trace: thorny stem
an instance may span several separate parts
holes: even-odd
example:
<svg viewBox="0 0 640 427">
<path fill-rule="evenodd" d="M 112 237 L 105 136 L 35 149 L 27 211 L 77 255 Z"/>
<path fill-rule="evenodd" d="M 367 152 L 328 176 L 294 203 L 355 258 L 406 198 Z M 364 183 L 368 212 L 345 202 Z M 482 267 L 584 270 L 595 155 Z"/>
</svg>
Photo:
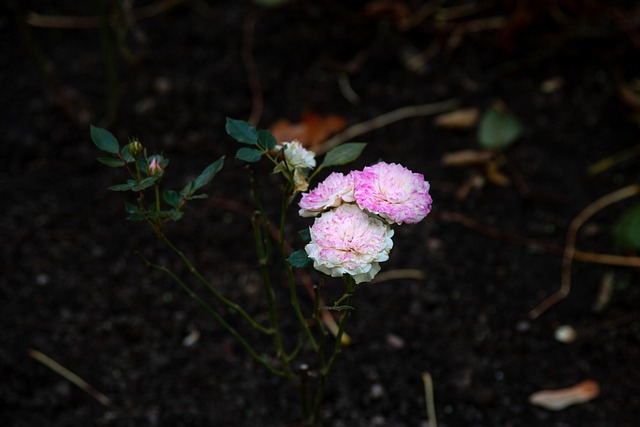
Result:
<svg viewBox="0 0 640 427">
<path fill-rule="evenodd" d="M 231 334 L 250 355 L 255 360 L 260 364 L 266 367 L 273 374 L 280 377 L 286 376 L 286 373 L 277 369 L 268 362 L 264 357 L 260 356 L 242 336 L 231 325 L 227 323 L 223 317 L 219 314 L 208 304 L 197 295 L 192 289 L 170 270 L 163 266 L 152 263 L 145 258 L 142 254 L 138 253 L 141 259 L 149 266 L 164 273 L 168 276 L 175 282 L 193 299 L 202 307 L 221 325 Z"/>
<path fill-rule="evenodd" d="M 258 323 L 243 309 L 237 304 L 231 301 L 218 292 L 212 285 L 193 265 L 186 257 L 166 236 L 162 231 L 156 230 L 158 238 L 163 241 L 188 269 L 191 274 L 195 277 L 210 291 L 217 301 L 228 307 L 228 308 L 237 313 L 249 323 L 256 330 L 266 335 L 273 335 L 275 332 L 270 328 L 266 328 Z"/>
</svg>

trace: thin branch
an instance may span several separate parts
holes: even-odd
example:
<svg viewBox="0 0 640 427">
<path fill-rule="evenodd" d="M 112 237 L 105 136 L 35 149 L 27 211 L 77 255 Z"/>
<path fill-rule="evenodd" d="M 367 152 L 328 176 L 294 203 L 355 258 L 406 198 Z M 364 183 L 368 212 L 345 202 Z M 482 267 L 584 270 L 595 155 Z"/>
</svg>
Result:
<svg viewBox="0 0 640 427">
<path fill-rule="evenodd" d="M 513 233 L 507 232 L 496 227 L 482 223 L 468 216 L 455 212 L 441 211 L 432 213 L 431 219 L 449 222 L 456 223 L 493 239 L 504 241 L 511 244 L 539 249 L 549 254 L 559 256 L 563 256 L 564 252 L 564 247 L 551 243 L 530 238 Z M 581 251 L 576 249 L 574 255 L 574 259 L 578 261 L 607 265 L 623 267 L 640 267 L 640 257 L 634 256 L 627 256 Z"/>
<path fill-rule="evenodd" d="M 529 313 L 530 318 L 534 319 L 538 317 L 554 305 L 568 296 L 571 289 L 571 278 L 572 264 L 576 254 L 576 243 L 578 230 L 585 222 L 599 211 L 612 204 L 633 196 L 640 194 L 640 184 L 632 184 L 604 196 L 591 203 L 573 219 L 568 228 L 562 266 L 561 279 L 561 285 L 558 291 L 551 295 L 543 301 Z"/>
<path fill-rule="evenodd" d="M 29 348 L 27 353 L 30 357 L 46 366 L 79 388 L 105 406 L 112 406 L 112 401 L 107 396 L 100 392 L 76 374 L 71 371 L 46 355 L 36 350 Z"/>
<path fill-rule="evenodd" d="M 444 101 L 428 104 L 401 107 L 366 121 L 351 126 L 340 133 L 330 138 L 315 149 L 318 154 L 322 154 L 327 152 L 333 148 L 356 137 L 381 128 L 395 122 L 409 118 L 428 116 L 445 112 L 452 110 L 460 105 L 459 99 L 450 99 Z"/>
<path fill-rule="evenodd" d="M 27 14 L 26 23 L 34 27 L 64 29 L 92 29 L 101 27 L 101 16 L 81 16 L 59 15 L 44 15 L 31 11 Z M 132 10 L 132 15 L 135 21 L 146 19 L 167 11 L 185 1 L 186 0 L 162 0 L 155 3 Z M 112 14 L 109 20 L 109 25 L 117 25 L 119 21 L 118 14 Z"/>
<path fill-rule="evenodd" d="M 422 375 L 422 379 L 424 386 L 426 408 L 428 419 L 428 427 L 437 427 L 437 420 L 435 407 L 434 400 L 433 383 L 432 378 L 429 372 L 424 372 Z"/>
</svg>

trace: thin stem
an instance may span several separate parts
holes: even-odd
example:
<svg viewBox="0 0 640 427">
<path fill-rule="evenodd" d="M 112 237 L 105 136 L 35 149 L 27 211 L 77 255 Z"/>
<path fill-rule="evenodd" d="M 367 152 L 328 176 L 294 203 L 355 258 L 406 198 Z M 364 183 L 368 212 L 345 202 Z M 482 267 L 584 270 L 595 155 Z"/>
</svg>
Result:
<svg viewBox="0 0 640 427">
<path fill-rule="evenodd" d="M 286 376 L 284 372 L 277 369 L 268 362 L 264 357 L 260 356 L 242 336 L 230 325 L 226 321 L 223 317 L 219 314 L 208 304 L 197 295 L 192 289 L 170 270 L 163 266 L 152 263 L 145 258 L 140 254 L 138 254 L 147 265 L 166 274 L 168 276 L 175 282 L 193 299 L 211 315 L 224 329 L 228 331 L 251 356 L 260 364 L 264 366 L 272 373 L 277 376 L 281 377 Z"/>
<path fill-rule="evenodd" d="M 195 277 L 210 291 L 217 301 L 228 307 L 228 308 L 237 313 L 249 323 L 256 330 L 266 335 L 273 335 L 274 331 L 259 324 L 243 309 L 237 304 L 231 301 L 218 292 L 211 284 L 193 265 L 179 249 L 167 238 L 165 234 L 160 231 L 156 233 L 162 242 L 163 241 L 188 269 L 191 274 Z"/>
<path fill-rule="evenodd" d="M 339 321 L 339 327 L 333 352 L 329 360 L 319 372 L 319 382 L 316 394 L 315 407 L 313 418 L 310 423 L 311 426 L 316 426 L 320 419 L 320 413 L 325 394 L 326 382 L 331 372 L 339 354 L 341 353 L 343 344 L 342 337 L 344 333 L 346 323 L 351 314 L 352 309 L 347 309 Z M 344 275 L 344 280 L 347 288 L 345 294 L 346 305 L 351 307 L 355 290 L 355 282 L 352 276 Z"/>
<path fill-rule="evenodd" d="M 277 351 L 277 355 L 283 365 L 285 373 L 290 381 L 295 382 L 295 378 L 290 368 L 290 360 L 287 355 L 282 340 L 281 331 L 277 317 L 275 299 L 275 295 L 268 270 L 269 260 L 269 255 L 266 249 L 260 222 L 260 218 L 255 215 L 251 222 L 253 230 L 256 248 L 259 260 L 259 268 L 261 273 L 264 291 L 266 296 L 269 313 L 270 324 L 273 331 L 273 342 Z"/>
<path fill-rule="evenodd" d="M 307 320 L 301 310 L 294 276 L 292 266 L 287 260 L 284 235 L 286 214 L 289 203 L 289 195 L 293 192 L 290 184 L 283 192 L 279 230 L 278 247 L 282 263 L 286 271 L 290 294 L 290 301 L 295 313 L 313 351 L 317 352 L 319 348 L 317 343 L 309 327 Z"/>
<path fill-rule="evenodd" d="M 161 211 L 160 198 L 159 185 L 156 181 L 155 188 L 155 197 L 156 207 L 156 211 L 159 212 Z"/>
</svg>

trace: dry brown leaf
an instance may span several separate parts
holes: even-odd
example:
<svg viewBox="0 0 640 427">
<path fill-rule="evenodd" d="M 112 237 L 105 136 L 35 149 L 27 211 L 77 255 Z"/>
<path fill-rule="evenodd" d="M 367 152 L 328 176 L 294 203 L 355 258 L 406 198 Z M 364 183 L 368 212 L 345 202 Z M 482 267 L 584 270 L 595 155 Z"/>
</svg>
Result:
<svg viewBox="0 0 640 427">
<path fill-rule="evenodd" d="M 292 123 L 287 120 L 283 119 L 278 120 L 271 126 L 270 130 L 278 143 L 286 142 L 294 140 L 300 141 L 303 146 L 311 149 L 325 141 L 331 135 L 343 130 L 346 126 L 346 121 L 342 116 L 334 115 L 322 116 L 313 112 L 308 112 L 303 114 L 299 123 Z"/>
<path fill-rule="evenodd" d="M 496 154 L 492 151 L 488 150 L 480 150 L 466 149 L 445 154 L 441 160 L 442 166 L 460 167 L 464 167 L 480 165 L 484 164 L 492 158 Z"/>
<path fill-rule="evenodd" d="M 434 120 L 435 125 L 439 127 L 451 130 L 468 130 L 474 127 L 478 121 L 481 112 L 476 108 L 464 108 L 436 116 Z"/>
<path fill-rule="evenodd" d="M 565 388 L 553 390 L 542 390 L 534 393 L 529 396 L 529 403 L 535 405 L 540 406 L 546 409 L 557 411 L 564 409 L 571 405 L 584 403 L 598 397 L 600 393 L 599 386 L 596 381 L 590 379 L 581 382 L 573 386 Z"/>
</svg>

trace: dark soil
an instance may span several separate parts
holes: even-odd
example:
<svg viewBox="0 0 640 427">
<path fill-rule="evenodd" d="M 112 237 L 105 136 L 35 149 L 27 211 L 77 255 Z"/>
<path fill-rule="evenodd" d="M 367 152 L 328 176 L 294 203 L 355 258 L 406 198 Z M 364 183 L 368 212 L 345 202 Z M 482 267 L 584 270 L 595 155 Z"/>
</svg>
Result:
<svg viewBox="0 0 640 427">
<path fill-rule="evenodd" d="M 224 131 L 224 117 L 248 118 L 253 100 L 242 54 L 246 39 L 243 25 L 255 18 L 253 55 L 264 101 L 261 128 L 283 117 L 296 122 L 304 111 L 343 115 L 351 125 L 400 107 L 459 97 L 462 105 L 486 109 L 494 99 L 502 99 L 524 123 L 524 135 L 506 152 L 512 180 L 519 176 L 533 193 L 489 183 L 460 201 L 454 194 L 473 170 L 442 167 L 442 154 L 477 146 L 475 132 L 454 133 L 435 127 L 432 118 L 407 119 L 359 137 L 369 144 L 355 169 L 380 159 L 403 164 L 431 180 L 435 211 L 424 223 L 398 228 L 393 251 L 382 271 L 407 268 L 424 270 L 425 281 L 402 279 L 362 287 L 356 295 L 356 310 L 348 330 L 354 341 L 343 354 L 329 387 L 323 426 L 427 426 L 422 372 L 432 374 L 439 426 L 633 426 L 640 417 L 640 282 L 637 270 L 575 262 L 570 296 L 534 321 L 527 312 L 559 288 L 562 259 L 547 243 L 563 247 L 568 223 L 593 200 L 640 179 L 637 157 L 591 177 L 586 169 L 596 161 L 638 143 L 638 128 L 615 90 L 618 84 L 638 76 L 637 28 L 622 29 L 629 5 L 614 8 L 591 2 L 566 2 L 562 24 L 553 19 L 552 2 L 526 2 L 518 11 L 497 7 L 456 20 L 455 24 L 502 15 L 508 24 L 501 29 L 471 32 L 436 53 L 419 74 L 405 69 L 401 56 L 406 50 L 421 51 L 434 41 L 450 42 L 455 32 L 435 31 L 434 19 L 402 32 L 384 16 L 375 18 L 363 15 L 364 2 L 292 2 L 279 9 L 263 10 L 248 2 L 195 0 L 136 23 L 146 39 L 145 55 L 134 68 L 120 58 L 120 81 L 126 83 L 117 122 L 107 122 L 109 81 L 98 29 L 27 28 L 31 39 L 54 64 L 53 73 L 71 103 L 63 109 L 26 49 L 17 24 L 5 15 L 0 32 L 2 81 L 1 256 L 0 426 L 284 426 L 299 419 L 296 395 L 258 365 L 187 296 L 160 274 L 146 269 L 135 255 L 136 249 L 160 264 L 177 265 L 143 224 L 124 221 L 126 195 L 105 190 L 124 179 L 120 171 L 105 168 L 94 160 L 99 154 L 89 139 L 89 123 L 107 127 L 122 140 L 135 135 L 150 149 L 171 159 L 167 180 L 177 188 L 219 156 L 227 156 L 226 166 L 209 188 L 210 196 L 249 203 L 247 175 L 233 155 L 237 147 Z M 257 316 L 265 315 L 248 220 L 200 200 L 168 232 L 213 282 Z M 555 413 L 528 404 L 528 396 L 535 391 L 569 386 L 593 378 L 602 387 L 599 398 Z M 609 231 L 629 200 L 599 212 L 578 236 L 579 249 L 615 254 Z M 115 402 L 107 408 L 28 355 L 28 348 L 40 351 L 79 375 Z M 32 1 L 19 3 L 21 8 L 51 15 L 95 15 L 94 2 Z M 353 106 L 340 92 L 338 67 L 361 55 L 366 60 L 351 72 L 350 83 L 362 102 Z M 616 289 L 608 306 L 598 313 L 592 309 L 604 273 L 614 272 Z M 451 211 L 498 228 L 506 234 L 492 237 L 445 219 Z M 564 323 L 577 329 L 578 339 L 569 345 L 554 340 L 553 331 Z M 269 211 L 277 210 L 275 179 L 264 181 Z M 540 91 L 541 83 L 559 77 L 565 84 L 552 94 Z M 298 246 L 294 231 L 309 224 L 292 213 L 291 242 Z M 282 318 L 296 334 L 283 289 Z M 196 330 L 201 336 L 195 345 L 183 346 L 183 339 Z M 529 244 L 517 244 L 507 236 L 526 236 Z M 142 48 L 128 35 L 134 52 Z"/>
</svg>

